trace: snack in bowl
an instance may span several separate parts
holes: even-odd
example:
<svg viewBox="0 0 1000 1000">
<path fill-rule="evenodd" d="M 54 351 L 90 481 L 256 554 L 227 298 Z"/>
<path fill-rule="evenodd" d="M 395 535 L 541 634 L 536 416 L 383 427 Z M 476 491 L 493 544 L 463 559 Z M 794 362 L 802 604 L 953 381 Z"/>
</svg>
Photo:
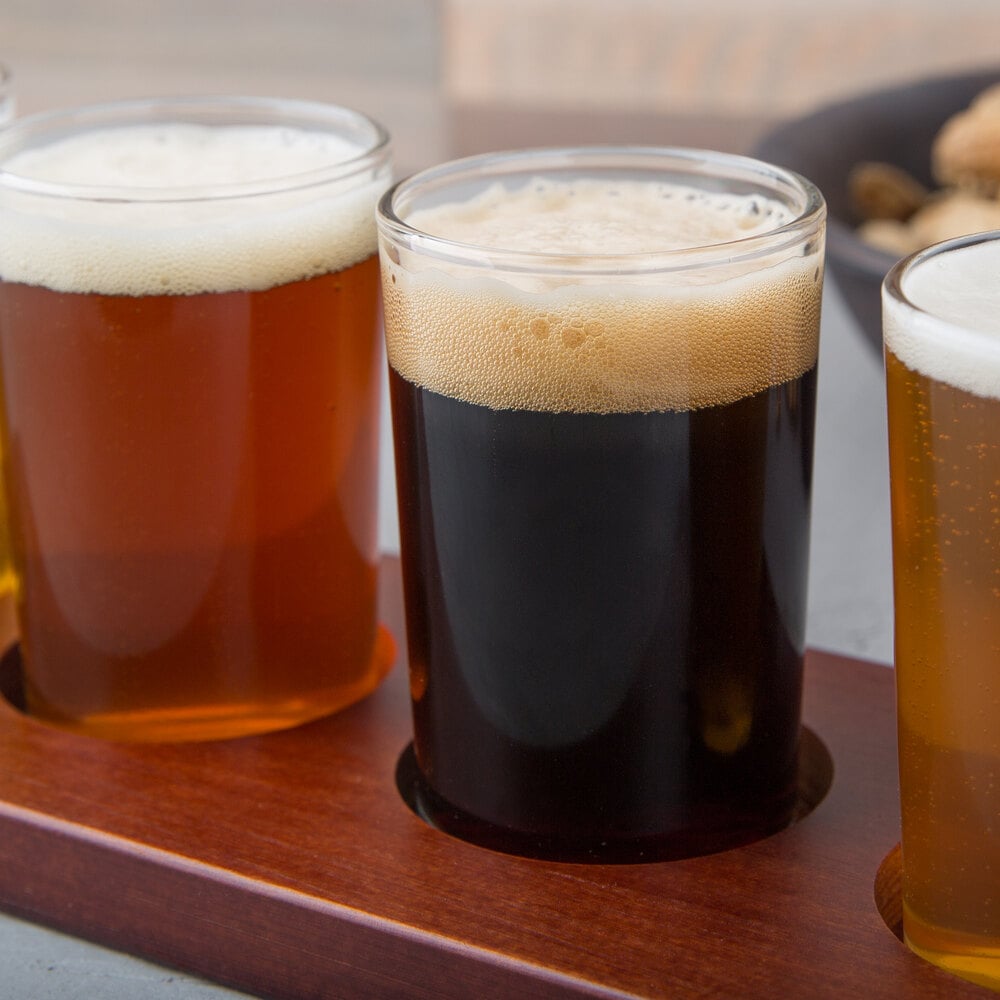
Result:
<svg viewBox="0 0 1000 1000">
<path fill-rule="evenodd" d="M 967 108 L 949 117 L 938 132 L 929 151 L 932 175 L 939 188 L 930 192 L 902 167 L 882 162 L 861 162 L 852 169 L 848 179 L 848 193 L 853 210 L 862 221 L 857 234 L 871 246 L 901 256 L 953 237 L 1000 228 L 1000 85 L 993 85 L 978 94 Z"/>
</svg>

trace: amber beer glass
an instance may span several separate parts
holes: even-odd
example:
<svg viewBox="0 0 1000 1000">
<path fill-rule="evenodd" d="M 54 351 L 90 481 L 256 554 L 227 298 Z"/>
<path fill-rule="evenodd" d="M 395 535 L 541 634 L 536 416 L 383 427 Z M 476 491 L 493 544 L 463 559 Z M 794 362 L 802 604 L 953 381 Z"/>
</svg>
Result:
<svg viewBox="0 0 1000 1000">
<path fill-rule="evenodd" d="M 796 795 L 813 415 L 823 259 L 824 206 L 816 188 L 792 174 L 746 159 L 684 150 L 595 148 L 499 154 L 443 165 L 398 184 L 380 203 L 379 221 L 415 737 L 397 772 L 404 795 L 430 823 L 468 839 L 515 853 L 575 860 L 653 860 L 719 849 L 771 832 L 788 822 Z"/>
<path fill-rule="evenodd" d="M 255 99 L 194 99 L 114 104 L 23 119 L 0 132 L 0 365 L 4 446 L 26 701 L 30 711 L 61 726 L 116 739 L 159 740 L 218 738 L 284 727 L 334 711 L 370 692 L 387 670 L 391 642 L 376 623 L 376 453 L 381 354 L 374 206 L 390 180 L 389 144 L 382 128 L 358 113 L 316 103 Z"/>
<path fill-rule="evenodd" d="M 883 294 L 892 509 L 899 758 L 901 791 L 904 937 L 912 949 L 934 963 L 975 981 L 1000 989 L 1000 279 L 1000 232 L 941 243 L 898 264 L 886 278 Z"/>
</svg>

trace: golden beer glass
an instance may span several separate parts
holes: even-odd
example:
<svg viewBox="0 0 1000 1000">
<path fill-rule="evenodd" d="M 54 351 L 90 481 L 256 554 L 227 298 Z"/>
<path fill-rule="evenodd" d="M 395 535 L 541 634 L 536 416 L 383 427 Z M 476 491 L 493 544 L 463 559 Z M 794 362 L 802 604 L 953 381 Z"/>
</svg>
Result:
<svg viewBox="0 0 1000 1000">
<path fill-rule="evenodd" d="M 388 136 L 380 126 L 357 112 L 318 103 L 244 98 L 193 98 L 174 101 L 133 101 L 24 118 L 0 132 L 0 360 L 3 436 L 26 699 L 30 711 L 58 725 L 95 735 L 132 740 L 203 740 L 278 729 L 335 711 L 370 692 L 387 671 L 392 646 L 376 619 L 378 433 L 381 356 L 374 207 L 391 171 Z"/>
<path fill-rule="evenodd" d="M 1000 281 L 1000 232 L 940 243 L 899 263 L 885 279 L 883 294 L 892 511 L 899 758 L 901 792 L 904 936 L 911 949 L 937 965 L 976 982 L 1000 989 Z"/>
</svg>

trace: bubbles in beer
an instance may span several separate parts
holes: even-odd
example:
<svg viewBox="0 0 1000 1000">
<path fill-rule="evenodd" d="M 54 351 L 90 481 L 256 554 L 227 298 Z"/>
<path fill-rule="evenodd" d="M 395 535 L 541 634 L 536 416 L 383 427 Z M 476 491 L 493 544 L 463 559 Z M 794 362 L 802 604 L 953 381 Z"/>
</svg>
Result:
<svg viewBox="0 0 1000 1000">
<path fill-rule="evenodd" d="M 818 249 L 806 256 L 776 256 L 771 266 L 729 264 L 608 279 L 572 274 L 573 263 L 606 254 L 641 254 L 718 244 L 772 231 L 791 220 L 786 207 L 765 197 L 715 194 L 663 183 L 582 181 L 563 184 L 541 180 L 516 191 L 492 189 L 476 199 L 417 212 L 406 221 L 417 229 L 458 242 L 528 252 L 569 255 L 564 273 L 540 279 L 499 272 L 449 277 L 425 263 L 422 270 L 408 270 L 408 260 L 384 259 L 389 361 L 403 378 L 434 391 L 493 408 L 575 412 L 620 412 L 686 410 L 729 403 L 797 377 L 815 365 L 821 289 Z"/>
<path fill-rule="evenodd" d="M 343 269 L 372 255 L 375 250 L 374 204 L 387 182 L 378 176 L 323 181 L 320 171 L 362 156 L 365 150 L 332 133 L 281 126 L 211 126 L 173 123 L 127 126 L 90 131 L 14 154 L 0 165 L 2 172 L 39 181 L 122 188 L 119 199 L 49 197 L 1 188 L 5 217 L 4 233 L 0 234 L 0 279 L 45 286 L 58 291 L 137 295 L 257 290 Z M 209 195 L 219 195 L 219 185 L 257 183 L 262 189 L 272 186 L 284 190 L 230 197 L 189 197 L 157 201 L 156 191 L 201 188 Z M 297 188 L 289 179 L 301 175 L 304 184 Z"/>
</svg>

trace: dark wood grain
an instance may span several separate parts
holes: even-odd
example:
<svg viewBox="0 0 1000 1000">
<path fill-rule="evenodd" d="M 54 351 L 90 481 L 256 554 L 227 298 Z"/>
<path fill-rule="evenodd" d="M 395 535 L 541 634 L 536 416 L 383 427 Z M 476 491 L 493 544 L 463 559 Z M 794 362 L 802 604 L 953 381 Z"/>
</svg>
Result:
<svg viewBox="0 0 1000 1000">
<path fill-rule="evenodd" d="M 957 997 L 984 993 L 912 957 L 881 918 L 873 893 L 878 868 L 898 839 L 892 673 L 883 667 L 812 652 L 807 665 L 805 719 L 833 757 L 834 777 L 827 796 L 807 817 L 781 833 L 745 848 L 683 862 L 612 866 L 565 865 L 509 857 L 459 842 L 426 826 L 406 808 L 393 783 L 396 764 L 410 737 L 405 662 L 373 697 L 335 717 L 286 732 L 222 743 L 191 745 L 119 745 L 58 732 L 0 704 L 0 906 L 16 914 L 267 997 L 748 997 Z M 383 568 L 383 618 L 402 635 L 398 565 L 390 559 Z"/>
</svg>

